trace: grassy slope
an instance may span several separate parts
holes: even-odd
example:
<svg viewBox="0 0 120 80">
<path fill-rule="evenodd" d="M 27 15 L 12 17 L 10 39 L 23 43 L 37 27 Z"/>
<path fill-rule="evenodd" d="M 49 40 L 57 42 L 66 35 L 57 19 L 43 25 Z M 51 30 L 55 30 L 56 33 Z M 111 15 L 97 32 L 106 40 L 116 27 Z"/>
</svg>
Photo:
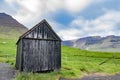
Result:
<svg viewBox="0 0 120 80">
<path fill-rule="evenodd" d="M 87 48 L 88 50 L 97 51 L 110 52 L 110 51 L 113 52 L 120 52 L 119 46 L 118 48 L 102 48 L 109 45 L 112 43 L 108 43 L 107 45 L 105 44 L 96 44 L 87 46 Z"/>
<path fill-rule="evenodd" d="M 16 30 L 20 28 L 16 28 L 12 27 L 14 28 L 8 27 L 4 26 L 6 27 L 0 26 L 0 62 L 8 62 L 12 64 L 14 64 L 15 58 L 16 48 L 16 44 L 15 44 L 18 38 L 18 36 L 20 36 L 22 32 L 18 31 L 19 30 Z"/>
<path fill-rule="evenodd" d="M 17 40 L 13 39 L 1 39 L 0 37 L 0 62 L 11 62 L 11 64 L 13 64 L 15 60 L 16 47 L 15 42 Z"/>
<path fill-rule="evenodd" d="M 27 29 L 26 28 L 18 27 L 3 26 L 0 26 L 0 62 L 8 62 L 12 64 L 14 64 L 15 58 L 16 48 L 16 44 L 15 44 L 17 40 L 20 35 L 27 31 Z"/>
<path fill-rule="evenodd" d="M 35 74 L 31 73 L 19 73 L 19 75 L 15 78 L 18 80 L 55 80 L 59 78 L 60 77 L 61 77 L 74 78 L 72 77 L 78 78 L 86 74 L 98 72 L 101 73 L 109 73 L 111 74 L 120 73 L 120 53 L 111 53 L 107 52 L 109 53 L 103 52 L 94 52 L 82 50 L 77 49 L 69 47 L 63 46 L 62 47 L 62 67 L 60 71 L 58 71 L 47 73 L 33 73 Z M 2 38 L 0 36 L 0 62 L 6 62 L 10 63 L 14 65 L 15 61 L 16 47 L 16 45 L 15 44 L 17 39 L 13 38 L 12 39 L 8 39 Z M 112 57 L 113 54 L 117 59 L 114 60 L 114 59 L 109 60 L 108 62 L 102 65 L 97 65 L 107 59 Z M 113 64 L 116 63 L 117 65 Z"/>
<path fill-rule="evenodd" d="M 10 27 L 4 26 L 0 26 L 0 38 L 5 39 L 15 39 L 19 36 L 23 34 L 23 33 L 27 31 L 26 27 L 25 29 L 20 27 Z"/>
</svg>

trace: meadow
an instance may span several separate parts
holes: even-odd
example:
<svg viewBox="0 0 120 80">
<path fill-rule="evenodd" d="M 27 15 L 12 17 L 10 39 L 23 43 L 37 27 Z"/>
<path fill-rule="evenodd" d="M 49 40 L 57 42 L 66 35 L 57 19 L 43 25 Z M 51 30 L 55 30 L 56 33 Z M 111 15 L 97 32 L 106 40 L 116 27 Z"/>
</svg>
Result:
<svg viewBox="0 0 120 80">
<path fill-rule="evenodd" d="M 17 78 L 16 76 L 15 80 L 58 80 L 59 77 L 70 78 L 80 78 L 85 75 L 93 73 L 110 74 L 115 74 L 120 73 L 120 53 L 114 52 L 98 52 L 82 50 L 70 47 L 64 46 L 62 46 L 62 62 L 62 66 L 61 70 L 47 73 L 31 73 L 19 72 Z M 10 38 L 12 39 L 4 38 L 0 38 L 0 62 L 10 63 L 14 68 L 15 64 L 16 50 L 16 43 L 17 39 L 15 38 L 16 39 Z M 102 62 L 106 61 L 107 62 L 103 63 Z M 100 63 L 102 63 L 101 66 Z"/>
</svg>

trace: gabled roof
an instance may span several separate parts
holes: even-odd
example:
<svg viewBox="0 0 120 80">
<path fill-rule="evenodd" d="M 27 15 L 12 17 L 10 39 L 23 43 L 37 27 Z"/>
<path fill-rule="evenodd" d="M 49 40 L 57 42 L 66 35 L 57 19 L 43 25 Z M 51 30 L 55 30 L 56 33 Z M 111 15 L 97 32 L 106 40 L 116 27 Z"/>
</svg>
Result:
<svg viewBox="0 0 120 80">
<path fill-rule="evenodd" d="M 45 19 L 42 20 L 42 21 L 37 24 L 32 28 L 19 37 L 19 39 L 16 44 L 20 41 L 19 40 L 23 38 L 30 33 L 37 27 L 39 27 L 39 25 L 43 24 L 41 23 L 46 23 L 50 30 L 53 30 L 51 31 L 55 34 L 53 35 L 57 35 L 56 36 L 61 42 L 62 40 L 61 39 L 55 32 Z"/>
</svg>

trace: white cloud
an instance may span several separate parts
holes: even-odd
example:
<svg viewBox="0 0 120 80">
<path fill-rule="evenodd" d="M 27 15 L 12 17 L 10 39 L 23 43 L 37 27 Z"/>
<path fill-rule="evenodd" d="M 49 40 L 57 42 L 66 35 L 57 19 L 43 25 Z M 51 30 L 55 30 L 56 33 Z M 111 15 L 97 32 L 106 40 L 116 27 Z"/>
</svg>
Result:
<svg viewBox="0 0 120 80">
<path fill-rule="evenodd" d="M 5 0 L 6 2 L 11 3 L 15 2 L 15 0 Z"/>
<path fill-rule="evenodd" d="M 63 37 L 61 38 L 64 40 L 68 40 L 75 39 L 79 38 L 79 35 L 80 34 L 82 34 L 82 31 L 78 30 L 73 28 L 74 29 L 71 28 L 67 30 L 61 30 L 58 34 Z M 79 34 L 78 34 L 78 33 L 79 33 Z"/>
<path fill-rule="evenodd" d="M 17 19 L 17 20 L 23 24 L 28 24 L 32 22 L 34 21 L 32 20 L 38 20 L 36 19 L 41 18 L 46 14 L 51 14 L 51 12 L 55 12 L 61 9 L 64 9 L 70 12 L 71 13 L 76 13 L 82 11 L 84 9 L 94 1 L 92 0 L 5 0 L 8 4 L 13 5 L 15 4 L 19 6 L 20 7 L 18 11 L 17 9 L 17 14 L 12 16 Z"/>
<path fill-rule="evenodd" d="M 39 18 L 44 18 L 44 16 L 49 14 L 49 15 L 62 9 L 68 11 L 68 12 L 73 14 L 81 12 L 83 10 L 88 7 L 93 3 L 98 2 L 98 3 L 101 2 L 108 1 L 106 0 L 87 0 L 5 0 L 8 4 L 13 5 L 15 4 L 19 6 L 19 8 L 16 12 L 18 13 L 15 15 L 11 15 L 14 17 L 20 22 L 25 25 L 28 24 L 35 23 L 35 21 L 41 19 Z M 110 35 L 120 35 L 120 32 L 116 29 L 120 26 L 115 26 L 119 24 L 120 24 L 120 11 L 106 11 L 105 14 L 93 20 L 85 20 L 82 16 L 78 17 L 72 21 L 69 25 L 66 26 L 69 26 L 65 28 L 65 26 L 56 22 L 52 20 L 48 20 L 53 27 L 60 36 L 65 40 L 71 39 L 75 39 L 81 37 L 95 35 L 99 35 L 103 36 Z"/>
<path fill-rule="evenodd" d="M 10 5 L 14 5 L 15 3 L 20 7 L 19 10 L 18 10 L 16 15 L 13 15 L 14 19 L 15 18 L 20 22 L 24 24 L 29 24 L 30 23 L 41 15 L 42 8 L 42 4 L 43 5 L 45 4 L 40 3 L 40 0 L 6 0 L 6 3 L 7 1 Z"/>
<path fill-rule="evenodd" d="M 74 39 L 87 36 L 96 36 L 100 35 L 100 36 L 115 35 L 120 35 L 120 34 L 119 30 L 116 29 L 120 27 L 116 25 L 120 24 L 120 11 L 108 11 L 106 12 L 105 13 L 105 14 L 93 20 L 85 20 L 82 18 L 81 17 L 74 20 L 73 20 L 69 26 L 70 26 L 69 28 L 65 30 L 62 30 L 58 33 L 63 36 L 64 36 L 63 39 L 65 40 Z"/>
<path fill-rule="evenodd" d="M 91 4 L 94 0 L 64 0 L 65 2 L 65 8 L 70 12 L 75 13 L 81 11 Z"/>
</svg>

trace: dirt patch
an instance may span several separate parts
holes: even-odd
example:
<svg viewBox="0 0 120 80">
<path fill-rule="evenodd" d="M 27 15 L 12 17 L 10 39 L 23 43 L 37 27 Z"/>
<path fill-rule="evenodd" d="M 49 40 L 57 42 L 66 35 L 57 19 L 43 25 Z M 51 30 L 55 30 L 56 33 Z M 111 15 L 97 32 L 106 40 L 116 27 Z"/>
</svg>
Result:
<svg viewBox="0 0 120 80">
<path fill-rule="evenodd" d="M 91 73 L 84 75 L 85 76 L 112 76 L 112 74 L 100 73 Z"/>
<path fill-rule="evenodd" d="M 10 64 L 6 63 L 0 63 L 0 80 L 13 80 L 15 76 L 16 76 L 18 71 L 13 68 Z"/>
<path fill-rule="evenodd" d="M 81 78 L 76 78 L 72 79 L 68 78 L 70 79 L 60 77 L 59 80 L 120 80 L 120 74 L 111 75 L 102 73 L 93 73 L 88 75 L 87 75 Z"/>
<path fill-rule="evenodd" d="M 91 74 L 87 76 L 85 76 L 79 80 L 120 80 L 120 74 L 111 75 L 105 74 L 100 74 L 96 73 L 98 74 Z"/>
</svg>

